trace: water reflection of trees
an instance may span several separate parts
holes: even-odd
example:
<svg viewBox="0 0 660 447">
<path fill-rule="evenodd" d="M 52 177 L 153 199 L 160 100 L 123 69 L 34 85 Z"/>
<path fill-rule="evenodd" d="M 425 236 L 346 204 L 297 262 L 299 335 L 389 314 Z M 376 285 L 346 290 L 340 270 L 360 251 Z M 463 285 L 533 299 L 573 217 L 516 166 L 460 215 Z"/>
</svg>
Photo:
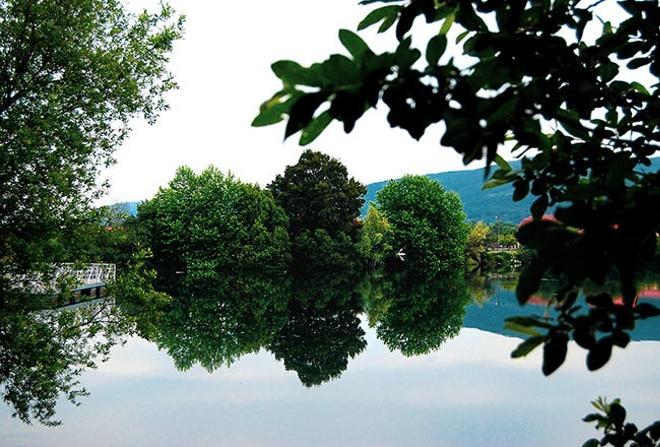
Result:
<svg viewBox="0 0 660 447">
<path fill-rule="evenodd" d="M 206 278 L 186 282 L 175 295 L 171 305 L 159 325 L 153 340 L 173 358 L 177 367 L 185 370 L 198 363 L 208 370 L 214 370 L 224 365 L 228 365 L 245 354 L 257 352 L 262 347 L 270 343 L 275 335 L 286 320 L 286 308 L 289 297 L 288 281 L 280 277 L 237 275 L 225 276 L 214 274 Z"/>
<path fill-rule="evenodd" d="M 30 294 L 12 293 L 11 291 L 0 300 L 0 388 L 4 400 L 12 409 L 13 416 L 27 423 L 34 421 L 47 425 L 58 425 L 59 421 L 55 417 L 57 401 L 62 397 L 75 404 L 88 392 L 80 385 L 79 378 L 84 370 L 95 366 L 97 362 L 106 358 L 110 349 L 129 328 L 106 300 L 73 309 L 57 310 L 44 310 L 40 303 L 34 303 Z"/>
<path fill-rule="evenodd" d="M 468 295 L 461 275 L 447 276 L 432 281 L 406 272 L 363 280 L 358 272 L 334 271 L 311 275 L 292 277 L 258 274 L 241 274 L 225 275 L 214 272 L 180 275 L 169 282 L 168 295 L 154 290 L 150 278 L 142 275 L 125 275 L 113 289 L 116 299 L 69 310 L 43 311 L 42 303 L 35 304 L 34 309 L 13 308 L 5 301 L 0 313 L 0 383 L 4 399 L 24 422 L 35 420 L 47 424 L 57 423 L 54 417 L 58 398 L 65 397 L 74 402 L 87 392 L 77 382 L 81 373 L 107 357 L 110 348 L 126 334 L 135 334 L 152 341 L 171 356 L 178 368 L 184 370 L 198 364 L 210 371 L 230 364 L 246 354 L 267 349 L 306 386 L 317 385 L 338 377 L 347 369 L 350 360 L 360 354 L 367 346 L 360 316 L 366 311 L 378 335 L 389 347 L 410 355 L 429 352 L 459 332 Z"/>
<path fill-rule="evenodd" d="M 411 272 L 381 275 L 364 280 L 353 272 L 335 271 L 291 278 L 276 278 L 260 275 L 197 275 L 182 281 L 154 336 L 148 337 L 173 358 L 177 367 L 184 370 L 198 364 L 210 371 L 232 363 L 244 355 L 265 348 L 281 361 L 287 370 L 295 371 L 303 385 L 314 386 L 338 377 L 347 369 L 349 361 L 363 351 L 367 345 L 360 318 L 365 309 L 378 336 L 391 350 L 399 350 L 406 355 L 422 354 L 436 349 L 459 332 L 470 296 L 462 272 L 458 271 L 435 278 L 422 277 Z"/>
<path fill-rule="evenodd" d="M 282 360 L 286 369 L 296 371 L 301 382 L 307 386 L 317 385 L 341 375 L 348 365 L 348 360 L 363 351 L 367 344 L 364 338 L 365 334 L 360 325 L 359 314 L 362 310 L 362 301 L 354 290 L 356 281 L 338 273 L 332 277 L 300 278 L 294 280 L 291 299 L 288 306 L 288 315 L 286 323 L 280 330 L 268 348 L 278 360 Z"/>
<path fill-rule="evenodd" d="M 437 349 L 449 339 L 457 335 L 462 327 L 466 306 L 471 300 L 462 271 L 457 270 L 435 278 L 421 277 L 413 272 L 403 272 L 388 276 L 371 279 L 365 297 L 370 325 L 375 326 L 377 335 L 390 349 L 400 351 L 406 356 L 424 354 Z"/>
</svg>

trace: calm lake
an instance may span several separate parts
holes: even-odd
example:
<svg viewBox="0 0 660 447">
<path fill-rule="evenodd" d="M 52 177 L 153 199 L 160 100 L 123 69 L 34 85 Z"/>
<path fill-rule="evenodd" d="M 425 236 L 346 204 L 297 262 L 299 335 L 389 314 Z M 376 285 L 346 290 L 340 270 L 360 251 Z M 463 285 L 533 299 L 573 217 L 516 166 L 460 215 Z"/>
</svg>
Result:
<svg viewBox="0 0 660 447">
<path fill-rule="evenodd" d="M 83 374 L 82 382 L 91 393 L 78 408 L 65 401 L 59 403 L 57 417 L 63 425 L 53 428 L 25 424 L 11 417 L 10 408 L 0 405 L 0 444 L 4 447 L 33 446 L 374 446 L 576 446 L 599 433 L 580 419 L 592 410 L 589 403 L 598 396 L 621 397 L 631 419 L 644 426 L 660 416 L 660 326 L 654 321 L 638 326 L 627 349 L 616 348 L 608 365 L 596 372 L 589 372 L 585 365 L 585 351 L 571 343 L 566 363 L 549 378 L 541 374 L 541 348 L 522 360 L 509 358 L 520 339 L 502 331 L 504 317 L 528 313 L 544 314 L 543 298 L 521 309 L 510 286 L 494 282 L 468 306 L 461 332 L 427 354 L 407 357 L 389 348 L 369 325 L 365 315 L 358 324 L 367 347 L 348 360 L 347 368 L 338 377 L 310 387 L 303 386 L 298 375 L 266 349 L 239 357 L 235 362 L 210 372 L 196 364 L 186 371 L 178 369 L 167 348 L 137 337 L 129 338 L 125 345 L 114 347 L 109 361 Z M 655 300 L 659 290 L 656 284 L 647 285 L 641 299 Z M 340 340 L 332 340 L 330 350 L 346 344 Z M 186 338 L 185 331 L 175 337 Z"/>
</svg>

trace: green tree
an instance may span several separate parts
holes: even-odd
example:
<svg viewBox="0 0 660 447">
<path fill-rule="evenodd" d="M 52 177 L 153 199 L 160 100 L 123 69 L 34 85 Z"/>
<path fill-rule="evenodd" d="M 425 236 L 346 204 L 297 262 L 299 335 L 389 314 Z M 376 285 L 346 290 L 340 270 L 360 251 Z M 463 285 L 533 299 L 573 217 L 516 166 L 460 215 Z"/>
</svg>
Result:
<svg viewBox="0 0 660 447">
<path fill-rule="evenodd" d="M 362 197 L 366 191 L 364 186 L 349 176 L 345 166 L 337 160 L 319 152 L 305 150 L 295 165 L 287 166 L 283 175 L 278 175 L 268 187 L 278 204 L 282 206 L 289 216 L 291 234 L 295 236 L 306 230 L 322 229 L 331 234 L 342 232 L 352 235 L 355 231 L 355 220 L 359 215 L 363 201 Z"/>
<path fill-rule="evenodd" d="M 550 374 L 563 363 L 570 334 L 588 351 L 587 368 L 598 369 L 608 361 L 614 345 L 625 347 L 636 320 L 660 315 L 656 306 L 635 309 L 636 276 L 654 254 L 660 222 L 660 173 L 642 169 L 660 148 L 658 141 L 660 98 L 658 91 L 660 31 L 657 26 L 660 9 L 658 1 L 597 1 L 586 4 L 577 0 L 495 2 L 478 0 L 364 0 L 364 4 L 387 3 L 370 12 L 358 26 L 360 30 L 380 23 L 379 33 L 394 28 L 398 44 L 393 50 L 376 54 L 359 35 L 342 29 L 338 36 L 350 56 L 336 54 L 307 68 L 288 60 L 272 64 L 273 73 L 283 81 L 283 88 L 264 104 L 253 125 L 268 125 L 287 119 L 286 138 L 302 130 L 301 144 L 308 144 L 334 120 L 341 121 L 349 133 L 365 111 L 383 102 L 389 110 L 387 121 L 418 140 L 430 126 L 442 123 L 444 132 L 441 142 L 463 156 L 465 163 L 484 158 L 489 166 L 496 161 L 498 168 L 484 187 L 512 184 L 514 201 L 535 195 L 531 211 L 534 221 L 520 229 L 518 240 L 538 253 L 521 275 L 517 291 L 520 302 L 525 304 L 548 272 L 564 278 L 565 286 L 556 298 L 560 312 L 555 323 L 524 320 L 544 333 L 525 345 L 527 349 L 544 344 L 544 374 Z M 613 306 L 611 296 L 588 298 L 598 312 L 584 312 L 585 306 L 573 306 L 585 279 L 600 283 L 611 273 L 617 275 L 624 291 L 624 306 Z M 421 50 L 413 47 L 413 25 L 418 17 L 437 29 Z M 522 167 L 515 171 L 497 153 L 510 140 Z M 621 7 L 620 23 L 599 22 L 598 7 Z M 468 58 L 453 57 L 445 51 L 455 31 L 457 51 Z M 541 220 L 546 210 L 556 204 L 556 221 Z M 585 38 L 586 28 L 602 30 Z"/>
<path fill-rule="evenodd" d="M 173 44 L 180 37 L 183 21 L 166 5 L 157 13 L 144 12 L 136 16 L 127 11 L 119 0 L 43 0 L 2 0 L 0 4 L 0 188 L 0 270 L 24 271 L 46 261 L 52 261 L 59 252 L 51 247 L 66 226 L 73 226 L 99 192 L 96 184 L 98 171 L 112 163 L 112 153 L 128 134 L 130 120 L 141 116 L 152 122 L 166 106 L 162 95 L 176 86 L 166 67 Z"/>
<path fill-rule="evenodd" d="M 358 243 L 358 249 L 370 268 L 374 270 L 383 267 L 385 261 L 388 257 L 392 257 L 394 253 L 392 242 L 392 228 L 383 213 L 378 210 L 375 206 L 370 205 L 366 216 L 363 222 Z"/>
<path fill-rule="evenodd" d="M 83 370 L 96 365 L 132 323 L 107 302 L 75 310 L 57 311 L 51 309 L 68 290 L 51 290 L 40 294 L 22 284 L 21 277 L 33 278 L 43 274 L 47 281 L 53 262 L 82 261 L 98 257 L 93 253 L 81 253 L 77 251 L 85 241 L 103 239 L 98 213 L 90 210 L 90 203 L 104 190 L 96 185 L 98 171 L 112 163 L 112 153 L 128 135 L 130 121 L 141 116 L 152 122 L 165 107 L 164 94 L 176 87 L 166 67 L 174 42 L 181 37 L 183 20 L 165 3 L 159 12 L 133 15 L 118 0 L 1 0 L 0 5 L 0 365 L 0 378 L 3 398 L 24 422 L 35 420 L 45 424 L 54 424 L 55 404 L 60 396 L 75 402 L 85 392 L 76 380 Z"/>
<path fill-rule="evenodd" d="M 308 150 L 303 152 L 299 160 L 295 165 L 287 167 L 283 175 L 279 175 L 268 187 L 277 202 L 286 212 L 289 217 L 289 232 L 292 239 L 293 271 L 305 275 L 318 271 L 329 270 L 341 271 L 347 268 L 359 268 L 360 260 L 355 245 L 358 234 L 358 226 L 357 221 L 363 201 L 362 197 L 366 191 L 363 185 L 348 176 L 347 170 L 339 161 L 319 152 Z"/>
<path fill-rule="evenodd" d="M 487 243 L 489 235 L 491 232 L 491 228 L 484 222 L 479 221 L 469 226 L 466 245 L 466 258 L 467 262 L 476 268 L 479 268 L 483 263 L 483 255 L 487 248 Z"/>
<path fill-rule="evenodd" d="M 404 261 L 429 277 L 463 268 L 466 237 L 466 219 L 460 198 L 457 194 L 446 190 L 437 182 L 422 176 L 406 176 L 399 180 L 391 182 L 377 193 L 377 207 L 386 217 L 392 228 L 392 242 L 395 248 L 405 253 Z"/>
<path fill-rule="evenodd" d="M 161 188 L 153 198 L 139 206 L 139 218 L 149 236 L 155 264 L 161 278 L 170 283 L 177 278 L 177 272 L 184 272 L 187 278 L 202 278 L 223 271 L 239 272 L 258 271 L 282 272 L 287 269 L 290 261 L 287 218 L 283 210 L 275 202 L 271 194 L 255 185 L 245 184 L 211 166 L 197 176 L 190 168 L 181 167 L 167 188 Z"/>
</svg>

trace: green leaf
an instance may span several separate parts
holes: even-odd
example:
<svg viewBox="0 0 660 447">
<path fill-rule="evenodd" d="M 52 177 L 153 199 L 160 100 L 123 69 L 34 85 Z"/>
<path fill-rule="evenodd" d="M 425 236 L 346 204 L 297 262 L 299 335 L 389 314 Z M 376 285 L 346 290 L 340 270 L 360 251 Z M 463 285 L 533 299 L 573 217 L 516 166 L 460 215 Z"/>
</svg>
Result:
<svg viewBox="0 0 660 447">
<path fill-rule="evenodd" d="M 494 161 L 498 166 L 501 170 L 508 172 L 512 171 L 512 168 L 509 163 L 498 154 L 496 154 L 494 158 Z"/>
<path fill-rule="evenodd" d="M 261 105 L 259 115 L 252 121 L 251 125 L 254 127 L 259 127 L 271 125 L 279 122 L 283 120 L 285 114 L 288 114 L 291 106 L 295 101 L 303 95 L 303 93 L 298 91 L 289 92 L 285 91 L 281 91 L 276 94 L 269 100 L 265 102 Z"/>
<path fill-rule="evenodd" d="M 617 403 L 613 402 L 610 406 L 608 413 L 611 421 L 616 425 L 620 426 L 624 424 L 626 417 L 626 411 L 624 407 Z"/>
<path fill-rule="evenodd" d="M 582 447 L 598 447 L 600 446 L 600 442 L 596 439 L 589 439 L 589 440 L 584 443 L 583 443 Z"/>
<path fill-rule="evenodd" d="M 296 62 L 287 60 L 282 60 L 276 62 L 271 65 L 271 68 L 277 77 L 287 84 L 294 85 L 319 86 L 321 81 L 315 77 L 313 72 L 307 69 Z"/>
<path fill-rule="evenodd" d="M 557 333 L 544 344 L 544 358 L 542 368 L 543 374 L 547 376 L 551 374 L 561 366 L 565 360 L 568 346 L 568 335 L 564 333 Z"/>
<path fill-rule="evenodd" d="M 455 20 L 455 13 L 451 13 L 453 14 L 448 15 L 444 21 L 439 31 L 440 36 L 441 35 L 445 35 L 448 33 L 452 26 Z M 466 31 L 469 32 L 470 30 Z"/>
<path fill-rule="evenodd" d="M 437 35 L 429 40 L 426 51 L 426 60 L 430 66 L 436 66 L 440 58 L 446 50 L 447 44 L 447 40 L 446 36 L 442 35 Z"/>
<path fill-rule="evenodd" d="M 394 15 L 386 18 L 381 25 L 378 30 L 378 33 L 382 33 L 386 31 L 393 26 L 396 22 L 397 17 L 398 16 Z"/>
<path fill-rule="evenodd" d="M 589 133 L 585 127 L 581 124 L 578 116 L 576 112 L 561 109 L 557 111 L 557 119 L 563 128 L 572 135 L 579 138 L 585 140 L 589 139 Z"/>
<path fill-rule="evenodd" d="M 342 28 L 339 32 L 339 38 L 344 47 L 348 50 L 355 60 L 361 59 L 365 53 L 372 53 L 368 46 L 361 37 L 351 31 Z"/>
<path fill-rule="evenodd" d="M 546 340 L 544 336 L 534 336 L 524 341 L 520 344 L 518 346 L 511 354 L 511 358 L 518 358 L 523 357 L 527 355 Z"/>
<path fill-rule="evenodd" d="M 548 204 L 548 198 L 546 194 L 542 194 L 538 199 L 536 199 L 533 203 L 531 207 L 531 212 L 533 217 L 537 220 L 541 218 L 547 210 Z"/>
<path fill-rule="evenodd" d="M 467 30 L 459 34 L 456 39 L 456 44 L 458 44 L 463 40 L 469 35 L 471 31 Z"/>
<path fill-rule="evenodd" d="M 504 325 L 504 329 L 511 331 L 542 338 L 540 333 L 532 327 L 524 325 L 511 321 L 506 321 Z"/>
<path fill-rule="evenodd" d="M 619 71 L 619 68 L 617 64 L 612 62 L 607 62 L 600 65 L 596 70 L 599 76 L 603 82 L 608 82 L 615 78 Z"/>
<path fill-rule="evenodd" d="M 634 81 L 630 83 L 631 87 L 638 92 L 643 94 L 647 96 L 650 96 L 650 94 L 646 87 L 639 83 L 639 82 Z"/>
<path fill-rule="evenodd" d="M 401 41 L 396 50 L 395 55 L 395 60 L 397 64 L 401 70 L 408 70 L 421 56 L 420 51 L 414 48 L 411 48 L 412 39 L 409 37 Z"/>
<path fill-rule="evenodd" d="M 328 94 L 324 92 L 306 94 L 299 98 L 292 104 L 289 115 L 289 118 L 285 132 L 285 139 L 306 127 L 310 124 L 313 119 L 313 116 L 318 107 L 327 100 Z"/>
<path fill-rule="evenodd" d="M 314 141 L 328 126 L 332 121 L 333 119 L 329 111 L 325 111 L 317 117 L 303 129 L 299 142 L 300 145 L 303 146 L 307 145 Z"/>
<path fill-rule="evenodd" d="M 401 8 L 400 6 L 389 5 L 379 8 L 372 11 L 360 22 L 358 26 L 358 30 L 362 30 L 371 26 L 381 21 L 389 21 L 393 24 Z"/>
<path fill-rule="evenodd" d="M 528 195 L 529 191 L 529 183 L 525 181 L 518 181 L 514 183 L 514 188 L 513 201 L 516 202 L 524 199 Z"/>
<path fill-rule="evenodd" d="M 524 326 L 545 328 L 547 329 L 551 329 L 552 325 L 546 322 L 533 317 L 508 317 L 506 321 Z"/>
<path fill-rule="evenodd" d="M 262 127 L 274 124 L 281 122 L 284 118 L 283 113 L 279 112 L 275 109 L 271 108 L 272 109 L 267 109 L 262 112 L 256 117 L 254 119 L 251 124 L 252 127 Z"/>
<path fill-rule="evenodd" d="M 515 113 L 518 105 L 519 100 L 518 96 L 513 96 L 497 108 L 488 118 L 488 123 L 491 124 L 503 122 L 508 122 L 512 121 L 515 117 Z"/>
<path fill-rule="evenodd" d="M 509 178 L 500 178 L 502 179 L 491 178 L 482 185 L 482 190 L 485 190 L 501 186 L 512 182 L 515 179 Z"/>
<path fill-rule="evenodd" d="M 594 371 L 601 368 L 603 366 L 608 362 L 611 356 L 612 350 L 612 341 L 610 337 L 605 337 L 598 342 L 589 352 L 586 359 L 587 367 L 590 371 Z"/>
<path fill-rule="evenodd" d="M 533 293 L 537 291 L 540 286 L 541 281 L 546 269 L 544 264 L 537 259 L 529 263 L 523 270 L 520 275 L 516 289 L 517 298 L 520 304 L 525 304 Z"/>
<path fill-rule="evenodd" d="M 331 84 L 341 85 L 354 84 L 360 80 L 360 75 L 358 67 L 354 61 L 343 55 L 334 54 L 321 64 L 320 71 L 325 81 Z"/>
</svg>

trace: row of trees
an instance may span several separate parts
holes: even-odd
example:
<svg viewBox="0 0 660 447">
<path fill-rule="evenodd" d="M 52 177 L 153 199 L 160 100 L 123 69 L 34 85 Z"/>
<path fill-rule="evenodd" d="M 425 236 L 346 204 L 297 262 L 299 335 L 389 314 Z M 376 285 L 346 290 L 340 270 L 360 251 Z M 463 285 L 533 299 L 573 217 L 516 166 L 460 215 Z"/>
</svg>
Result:
<svg viewBox="0 0 660 447">
<path fill-rule="evenodd" d="M 383 188 L 363 223 L 358 219 L 365 188 L 351 177 L 340 162 L 319 152 L 305 151 L 297 164 L 290 166 L 265 189 L 244 183 L 211 167 L 197 175 L 188 168 L 180 168 L 167 188 L 161 188 L 154 198 L 140 205 L 137 225 L 142 229 L 154 254 L 154 264 L 164 282 L 177 282 L 178 276 L 193 279 L 207 274 L 244 272 L 292 273 L 299 276 L 348 270 L 358 272 L 403 262 L 430 276 L 461 270 L 463 266 L 466 235 L 465 218 L 459 196 L 443 189 L 441 185 L 424 177 L 406 177 Z"/>
<path fill-rule="evenodd" d="M 516 274 L 533 259 L 533 251 L 521 246 L 518 242 L 516 236 L 519 227 L 510 223 L 498 222 L 490 225 L 481 221 L 469 223 L 466 250 L 466 262 L 469 271 L 491 273 Z"/>
<path fill-rule="evenodd" d="M 464 255 L 467 226 L 459 197 L 428 178 L 409 176 L 389 184 L 379 194 L 363 222 L 358 218 L 366 188 L 350 177 L 341 162 L 319 152 L 305 151 L 296 165 L 289 166 L 265 189 L 244 183 L 211 167 L 197 175 L 187 168 L 180 168 L 172 181 L 152 199 L 140 205 L 136 225 L 154 254 L 152 262 L 158 273 L 158 286 L 174 296 L 154 330 L 143 329 L 142 334 L 169 352 L 178 367 L 185 370 L 197 363 L 210 370 L 229 364 L 245 354 L 265 348 L 297 374 L 304 385 L 316 385 L 342 374 L 351 359 L 367 346 L 358 315 L 366 310 L 379 337 L 390 347 L 408 355 L 428 352 L 459 332 L 469 296 L 464 280 Z"/>
</svg>

